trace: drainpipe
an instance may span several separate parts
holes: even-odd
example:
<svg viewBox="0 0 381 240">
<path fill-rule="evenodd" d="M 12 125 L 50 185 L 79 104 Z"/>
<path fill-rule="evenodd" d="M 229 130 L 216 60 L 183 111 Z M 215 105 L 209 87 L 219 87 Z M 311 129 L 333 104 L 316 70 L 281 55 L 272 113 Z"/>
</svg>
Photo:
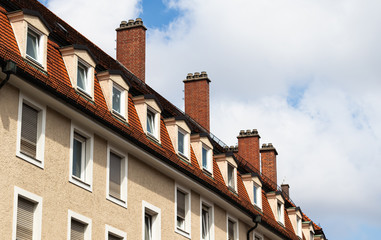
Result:
<svg viewBox="0 0 381 240">
<path fill-rule="evenodd" d="M 16 63 L 10 60 L 6 61 L 6 63 L 4 69 L 3 67 L 3 72 L 7 75 L 4 80 L 3 79 L 0 83 L 0 89 L 7 83 L 9 79 L 11 74 L 15 74 L 17 70 L 17 66 Z"/>
<path fill-rule="evenodd" d="M 253 221 L 255 224 L 253 227 L 248 230 L 247 235 L 247 240 L 250 240 L 250 234 L 255 228 L 256 230 L 256 228 L 261 221 L 261 215 L 255 215 L 257 216 L 253 217 Z"/>
</svg>

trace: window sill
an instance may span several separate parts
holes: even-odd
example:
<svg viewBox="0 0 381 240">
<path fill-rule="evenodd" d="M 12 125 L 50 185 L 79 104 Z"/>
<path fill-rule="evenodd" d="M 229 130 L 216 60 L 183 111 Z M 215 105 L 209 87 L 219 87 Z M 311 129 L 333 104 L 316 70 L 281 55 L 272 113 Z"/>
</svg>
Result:
<svg viewBox="0 0 381 240">
<path fill-rule="evenodd" d="M 71 175 L 69 181 L 70 182 L 90 192 L 92 192 L 92 185 L 88 183 L 87 183 L 80 179 L 76 177 Z"/>
<path fill-rule="evenodd" d="M 180 153 L 177 154 L 181 160 L 189 164 L 191 163 L 190 159 L 184 155 Z"/>
<path fill-rule="evenodd" d="M 44 66 L 36 60 L 31 57 L 27 55 L 26 56 L 24 59 L 28 62 L 26 63 L 28 63 L 34 67 L 41 71 L 46 75 L 47 75 L 47 72 Z"/>
<path fill-rule="evenodd" d="M 44 162 L 29 156 L 21 152 L 17 152 L 16 155 L 17 157 L 30 163 L 42 169 L 44 169 Z"/>
<path fill-rule="evenodd" d="M 254 203 L 253 205 L 255 209 L 256 207 L 256 210 L 260 210 L 258 211 L 262 212 L 262 208 L 258 205 Z"/>
<path fill-rule="evenodd" d="M 108 195 L 107 194 L 106 199 L 124 208 L 127 208 L 127 202 L 121 199 L 114 197 L 110 195 Z"/>
<path fill-rule="evenodd" d="M 175 231 L 177 233 L 189 239 L 191 239 L 191 235 L 190 232 L 184 231 L 186 230 L 181 229 L 176 226 Z"/>
<path fill-rule="evenodd" d="M 94 101 L 91 95 L 84 90 L 78 87 L 76 87 L 76 92 L 87 100 L 92 102 L 93 104 L 94 102 Z"/>
<path fill-rule="evenodd" d="M 113 116 L 120 120 L 124 122 L 127 122 L 127 119 L 121 114 L 114 110 L 111 111 L 111 112 Z"/>
<path fill-rule="evenodd" d="M 147 132 L 147 134 L 146 134 L 148 139 L 149 139 L 153 142 L 159 145 L 160 147 L 161 145 L 161 144 L 159 140 L 153 135 L 151 133 Z"/>
</svg>

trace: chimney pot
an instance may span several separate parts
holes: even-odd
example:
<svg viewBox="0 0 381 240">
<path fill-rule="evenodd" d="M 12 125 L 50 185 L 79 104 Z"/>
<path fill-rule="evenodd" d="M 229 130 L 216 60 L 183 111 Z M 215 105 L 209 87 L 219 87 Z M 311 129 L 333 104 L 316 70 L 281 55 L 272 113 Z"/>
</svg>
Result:
<svg viewBox="0 0 381 240">
<path fill-rule="evenodd" d="M 240 130 L 239 135 L 241 136 L 245 134 L 245 131 L 244 130 Z"/>
<path fill-rule="evenodd" d="M 120 27 L 124 27 L 127 26 L 127 21 L 121 21 Z"/>
</svg>

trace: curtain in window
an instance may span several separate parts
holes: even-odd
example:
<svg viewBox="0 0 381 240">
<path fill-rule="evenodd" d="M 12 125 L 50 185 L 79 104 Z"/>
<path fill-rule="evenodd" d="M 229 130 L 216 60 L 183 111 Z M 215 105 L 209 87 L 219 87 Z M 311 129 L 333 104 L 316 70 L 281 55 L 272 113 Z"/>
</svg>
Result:
<svg viewBox="0 0 381 240">
<path fill-rule="evenodd" d="M 209 240 L 209 230 L 210 232 L 209 225 L 209 214 L 208 209 L 205 208 L 207 207 L 203 207 L 202 212 L 202 239 L 205 240 Z"/>
<path fill-rule="evenodd" d="M 110 164 L 109 175 L 110 173 L 109 180 L 109 193 L 110 195 L 119 199 L 121 198 L 121 170 L 122 158 L 117 155 L 113 153 L 110 153 Z"/>
<path fill-rule="evenodd" d="M 71 221 L 71 240 L 84 240 L 86 226 L 87 225 L 80 222 L 73 219 Z"/>
<path fill-rule="evenodd" d="M 18 199 L 17 212 L 17 220 L 16 235 L 16 239 L 19 240 L 32 240 L 33 238 L 33 223 L 34 213 L 35 203 L 29 201 L 23 198 L 19 197 Z"/>
<path fill-rule="evenodd" d="M 146 213 L 145 216 L 145 227 L 144 236 L 145 236 L 144 240 L 152 240 L 152 216 L 150 216 L 150 215 Z"/>
<path fill-rule="evenodd" d="M 21 138 L 20 151 L 25 154 L 31 157 L 36 158 L 37 146 L 37 140 L 38 118 L 38 111 L 28 105 L 24 103 L 23 102 L 22 111 L 21 136 Z"/>
<path fill-rule="evenodd" d="M 26 51 L 27 55 L 35 60 L 37 60 L 38 44 L 38 40 L 37 36 L 29 31 L 28 30 L 27 39 L 27 49 Z"/>
</svg>

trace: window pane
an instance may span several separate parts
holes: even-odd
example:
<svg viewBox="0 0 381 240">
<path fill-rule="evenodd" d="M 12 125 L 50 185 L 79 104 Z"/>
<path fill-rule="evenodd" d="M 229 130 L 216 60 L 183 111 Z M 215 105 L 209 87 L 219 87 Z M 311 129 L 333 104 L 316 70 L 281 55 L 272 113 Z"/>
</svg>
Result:
<svg viewBox="0 0 381 240">
<path fill-rule="evenodd" d="M 83 163 L 84 163 L 86 139 L 82 136 L 76 133 L 74 133 L 73 146 L 73 158 L 72 175 L 77 176 L 75 177 L 81 178 L 83 169 L 85 167 Z"/>
<path fill-rule="evenodd" d="M 23 198 L 19 197 L 18 199 L 17 214 L 17 222 L 16 235 L 16 239 L 21 240 L 32 240 L 33 238 L 33 223 L 34 213 L 35 203 L 29 201 Z"/>
<path fill-rule="evenodd" d="M 26 51 L 27 55 L 35 60 L 37 60 L 38 44 L 38 40 L 37 36 L 29 31 L 28 30 L 27 39 L 27 49 Z"/>
<path fill-rule="evenodd" d="M 186 196 L 183 192 L 179 191 L 177 191 L 177 226 L 180 228 L 184 230 L 185 228 L 185 218 L 186 212 L 185 206 Z"/>
<path fill-rule="evenodd" d="M 202 164 L 203 168 L 208 169 L 207 154 L 207 150 L 204 148 L 202 148 Z"/>
<path fill-rule="evenodd" d="M 209 208 L 205 206 L 203 206 L 202 209 L 202 239 L 205 240 L 210 240 L 210 231 L 209 214 Z"/>
<path fill-rule="evenodd" d="M 81 89 L 85 91 L 87 91 L 87 83 L 86 68 L 82 65 L 79 63 L 78 62 L 77 77 L 77 86 Z"/>
<path fill-rule="evenodd" d="M 258 204 L 258 200 L 257 197 L 258 199 L 257 192 L 258 187 L 254 184 L 254 191 L 253 189 L 254 197 L 254 203 L 257 204 Z"/>
<path fill-rule="evenodd" d="M 71 221 L 71 230 L 70 239 L 73 240 L 84 240 L 86 225 L 86 224 L 80 222 L 73 219 Z"/>
<path fill-rule="evenodd" d="M 184 134 L 182 132 L 178 131 L 178 151 L 183 154 L 185 154 L 184 151 Z"/>
<path fill-rule="evenodd" d="M 144 237 L 145 235 L 144 239 L 147 240 L 152 240 L 152 217 L 148 214 L 146 212 L 145 217 L 145 226 Z"/>
<path fill-rule="evenodd" d="M 228 165 L 228 186 L 234 189 L 235 188 L 234 173 L 234 167 L 229 164 Z"/>
<path fill-rule="evenodd" d="M 115 111 L 119 113 L 121 113 L 121 91 L 115 87 L 113 87 L 112 105 L 112 109 Z"/>
<path fill-rule="evenodd" d="M 234 240 L 235 238 L 235 223 L 230 220 L 228 220 L 228 240 Z"/>
<path fill-rule="evenodd" d="M 122 158 L 117 155 L 113 153 L 110 153 L 110 166 L 109 193 L 112 196 L 120 199 L 121 197 L 121 170 Z"/>
<path fill-rule="evenodd" d="M 21 134 L 21 138 L 20 151 L 27 155 L 32 156 L 30 157 L 36 158 L 37 133 L 38 123 L 38 111 L 24 103 L 23 102 L 22 113 Z"/>
<path fill-rule="evenodd" d="M 155 124 L 154 121 L 154 114 L 150 111 L 147 110 L 147 132 L 151 134 L 154 134 L 155 125 L 153 124 Z"/>
</svg>

